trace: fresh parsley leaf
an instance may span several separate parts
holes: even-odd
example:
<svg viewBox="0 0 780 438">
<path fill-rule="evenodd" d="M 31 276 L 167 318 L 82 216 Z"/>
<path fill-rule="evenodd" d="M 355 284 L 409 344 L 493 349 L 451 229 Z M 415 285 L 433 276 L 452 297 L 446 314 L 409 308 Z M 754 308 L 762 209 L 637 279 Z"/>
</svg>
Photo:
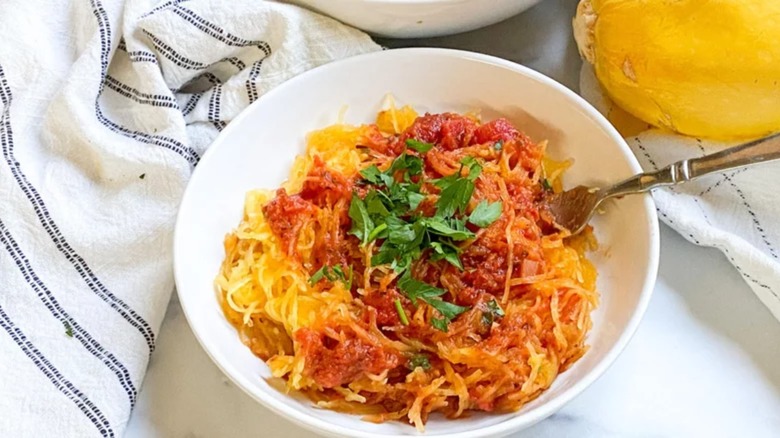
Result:
<svg viewBox="0 0 780 438">
<path fill-rule="evenodd" d="M 415 240 L 411 242 L 409 249 L 415 249 L 416 253 L 417 254 L 421 253 L 422 249 L 421 247 L 424 243 L 427 234 L 425 225 L 423 221 L 418 218 L 414 222 L 412 227 L 415 233 Z"/>
<path fill-rule="evenodd" d="M 416 151 L 420 153 L 425 153 L 435 146 L 430 143 L 422 142 L 418 140 L 414 139 L 406 139 L 406 145 L 407 147 Z"/>
<path fill-rule="evenodd" d="M 421 187 L 421 183 L 403 182 L 399 182 L 390 187 L 389 196 L 395 213 L 402 215 L 406 213 L 410 210 L 414 210 L 424 198 L 424 195 L 420 193 Z"/>
<path fill-rule="evenodd" d="M 347 273 L 345 273 L 341 266 L 330 267 L 326 265 L 324 265 L 312 275 L 309 280 L 309 284 L 312 286 L 314 285 L 324 278 L 331 282 L 340 281 L 344 284 L 345 288 L 349 290 L 351 287 L 353 276 L 353 268 L 350 266 Z"/>
<path fill-rule="evenodd" d="M 481 172 L 482 167 L 474 157 L 466 156 L 461 161 L 462 166 L 460 170 L 454 174 L 437 180 L 435 184 L 442 189 L 440 196 L 437 202 L 437 214 L 445 217 L 454 215 L 457 212 L 464 212 L 471 198 L 474 188 L 474 182 Z M 468 174 L 465 178 L 460 176 L 464 166 L 468 169 Z"/>
<path fill-rule="evenodd" d="M 395 183 L 395 181 L 391 174 L 385 173 L 380 173 L 379 178 L 384 185 L 388 187 L 392 187 Z"/>
<path fill-rule="evenodd" d="M 328 267 L 327 266 L 323 266 L 318 270 L 311 276 L 309 280 L 309 284 L 313 286 L 315 284 L 325 277 L 325 273 Z"/>
<path fill-rule="evenodd" d="M 442 314 L 443 317 L 449 321 L 453 319 L 462 313 L 468 310 L 470 307 L 465 307 L 454 304 L 443 300 L 439 298 L 427 298 L 427 297 L 422 300 L 430 305 Z"/>
<path fill-rule="evenodd" d="M 469 168 L 475 164 L 479 164 L 478 163 L 477 159 L 472 156 L 466 156 L 461 159 L 460 163 L 464 166 L 468 168 Z"/>
<path fill-rule="evenodd" d="M 407 363 L 407 367 L 412 371 L 419 367 L 425 370 L 429 370 L 431 367 L 430 361 L 427 355 L 423 354 L 416 354 L 411 357 Z"/>
<path fill-rule="evenodd" d="M 374 228 L 369 234 L 368 238 L 368 242 L 374 241 L 379 238 L 386 238 L 388 234 L 384 231 L 386 231 L 388 227 L 386 223 L 382 223 Z"/>
<path fill-rule="evenodd" d="M 410 210 L 416 210 L 420 204 L 426 197 L 425 195 L 417 192 L 409 191 L 406 194 Z"/>
<path fill-rule="evenodd" d="M 393 237 L 397 240 L 398 244 L 392 243 L 388 231 L 388 237 L 383 243 L 378 252 L 372 256 L 371 265 L 376 266 L 385 264 L 389 264 L 392 269 L 399 273 L 401 273 L 409 267 L 413 261 L 419 258 L 421 252 L 420 245 L 422 241 L 424 233 L 415 229 L 415 225 L 412 226 L 410 233 L 408 228 L 399 229 Z M 401 240 L 410 238 L 412 232 L 414 233 L 414 237 L 412 241 L 407 243 L 402 242 Z M 388 226 L 394 220 L 399 220 L 390 216 Z M 407 232 L 410 236 L 406 236 Z"/>
<path fill-rule="evenodd" d="M 349 233 L 358 237 L 364 245 L 368 242 L 368 238 L 370 231 L 374 229 L 374 224 L 369 215 L 364 201 L 355 193 L 353 193 L 349 210 L 348 212 L 349 216 L 352 220 L 352 226 Z"/>
<path fill-rule="evenodd" d="M 430 298 L 423 300 L 433 307 L 442 314 L 442 318 L 431 318 L 431 325 L 435 328 L 443 332 L 448 332 L 448 325 L 451 320 L 469 309 L 468 307 L 459 306 L 442 300 L 438 298 Z"/>
<path fill-rule="evenodd" d="M 332 266 L 331 271 L 333 272 L 326 276 L 330 281 L 334 281 L 338 279 L 346 279 L 346 276 L 341 267 L 337 265 L 333 267 Z"/>
<path fill-rule="evenodd" d="M 431 324 L 436 328 L 446 333 L 448 322 L 470 308 L 447 302 L 438 297 L 445 294 L 445 290 L 420 281 L 413 278 L 408 270 L 399 278 L 397 285 L 399 289 L 410 299 L 413 305 L 417 305 L 418 300 L 423 301 L 435 309 L 442 315 L 442 319 L 436 318 L 431 318 Z"/>
<path fill-rule="evenodd" d="M 401 304 L 400 298 L 396 298 L 394 301 L 394 305 L 397 312 L 400 320 L 403 325 L 409 325 L 409 321 L 404 309 L 403 308 Z"/>
<path fill-rule="evenodd" d="M 413 227 L 412 224 L 405 223 L 404 225 L 398 226 L 390 226 L 389 231 L 388 237 L 388 241 L 393 244 L 400 245 L 407 245 L 411 243 L 415 240 L 417 236 Z"/>
<path fill-rule="evenodd" d="M 486 200 L 482 200 L 471 213 L 468 219 L 471 223 L 482 228 L 488 227 L 499 218 L 502 212 L 502 202 L 498 201 L 489 204 Z"/>
<path fill-rule="evenodd" d="M 377 266 L 385 264 L 390 264 L 400 255 L 400 251 L 386 240 L 380 248 L 378 252 L 372 256 L 371 263 L 372 266 Z"/>
<path fill-rule="evenodd" d="M 415 248 L 410 251 L 406 252 L 399 252 L 399 256 L 391 262 L 390 266 L 395 272 L 401 273 L 407 270 L 411 265 L 412 261 L 418 258 L 420 253 L 419 248 Z"/>
<path fill-rule="evenodd" d="M 347 290 L 351 290 L 352 283 L 353 281 L 354 271 L 352 266 L 349 266 L 348 275 L 346 276 L 344 285 Z"/>
<path fill-rule="evenodd" d="M 360 171 L 365 183 L 373 185 L 362 199 L 355 193 L 348 213 L 353 222 L 349 233 L 356 235 L 364 244 L 379 239 L 384 241 L 371 259 L 372 266 L 388 265 L 400 275 L 397 284 L 399 290 L 417 307 L 420 300 L 434 308 L 442 318 L 432 318 L 431 325 L 445 332 L 451 320 L 470 308 L 445 301 L 440 298 L 446 291 L 433 285 L 412 278 L 410 267 L 427 249 L 431 249 L 430 258 L 435 261 L 444 260 L 462 270 L 463 266 L 459 256 L 460 250 L 454 243 L 472 238 L 476 235 L 467 228 L 465 213 L 475 189 L 475 182 L 482 170 L 481 164 L 473 157 L 462 158 L 460 169 L 451 175 L 426 182 L 435 184 L 440 190 L 435 216 L 427 217 L 416 211 L 427 196 L 422 190 L 425 182 L 422 176 L 424 162 L 418 155 L 410 155 L 404 152 L 391 163 L 387 170 L 383 171 L 374 165 Z M 496 206 L 485 204 L 471 213 L 475 224 L 493 222 Z M 411 139 L 406 146 L 422 154 L 430 150 L 433 145 Z M 394 304 L 402 322 L 409 320 L 399 299 Z M 321 274 L 328 279 L 328 270 Z"/>
<path fill-rule="evenodd" d="M 441 236 L 449 237 L 453 240 L 458 241 L 466 240 L 475 236 L 471 231 L 466 228 L 463 220 L 455 218 L 445 219 L 439 215 L 424 219 L 425 224 L 430 231 Z"/>
<path fill-rule="evenodd" d="M 385 223 L 388 228 L 388 240 L 391 244 L 398 245 L 410 244 L 417 238 L 413 223 L 407 222 L 396 216 L 390 215 L 385 218 Z"/>
<path fill-rule="evenodd" d="M 360 171 L 361 176 L 367 181 L 374 184 L 381 184 L 383 180 L 379 177 L 382 173 L 376 165 L 372 165 L 365 168 Z"/>
<path fill-rule="evenodd" d="M 379 194 L 376 190 L 372 189 L 367 194 L 364 200 L 365 205 L 366 203 L 366 208 L 369 215 L 380 216 L 386 216 L 390 214 L 389 210 L 388 210 Z"/>
<path fill-rule="evenodd" d="M 411 181 L 410 176 L 418 175 L 422 173 L 423 163 L 420 157 L 407 155 L 406 152 L 394 159 L 387 171 L 381 171 L 376 165 L 372 165 L 361 170 L 360 173 L 363 178 L 363 181 L 380 186 L 384 186 L 391 189 L 396 183 L 395 177 L 397 173 L 401 173 L 402 180 L 407 181 Z"/>
<path fill-rule="evenodd" d="M 410 299 L 415 306 L 417 305 L 417 300 L 437 297 L 446 293 L 445 289 L 438 288 L 424 282 L 419 281 L 413 278 L 408 270 L 399 279 L 397 284 L 399 289 Z"/>
<path fill-rule="evenodd" d="M 448 331 L 448 322 L 446 318 L 432 318 L 430 322 L 433 327 L 443 332 L 447 333 Z"/>
<path fill-rule="evenodd" d="M 476 180 L 481 173 L 483 167 L 479 163 L 475 158 L 470 156 L 465 156 L 461 161 L 462 165 L 466 167 L 469 171 L 469 172 L 466 178 L 472 182 Z"/>
<path fill-rule="evenodd" d="M 497 317 L 502 317 L 506 314 L 495 299 L 485 304 L 487 310 L 483 312 L 481 320 L 483 325 L 490 326 L 494 322 Z"/>
<path fill-rule="evenodd" d="M 460 176 L 458 172 L 453 174 L 445 177 L 434 179 L 429 181 L 441 189 L 444 189 L 459 179 Z"/>
<path fill-rule="evenodd" d="M 422 174 L 423 166 L 423 160 L 419 157 L 415 156 L 407 155 L 405 160 L 406 162 L 406 167 L 407 175 L 412 176 L 416 176 Z"/>
<path fill-rule="evenodd" d="M 420 157 L 409 155 L 404 152 L 393 161 L 390 167 L 385 173 L 393 177 L 398 172 L 404 172 L 406 178 L 422 174 L 423 162 Z"/>
<path fill-rule="evenodd" d="M 461 178 L 450 184 L 441 191 L 439 199 L 437 201 L 437 215 L 446 216 L 452 216 L 458 211 L 463 212 L 470 201 L 474 188 L 474 182 L 468 179 Z"/>
<path fill-rule="evenodd" d="M 433 256 L 431 257 L 435 258 L 437 254 L 438 255 L 443 255 L 445 252 L 445 245 L 441 242 L 437 241 L 433 241 L 431 242 L 430 243 L 430 247 L 433 251 Z M 442 258 L 438 258 L 439 260 Z"/>
<path fill-rule="evenodd" d="M 503 310 L 495 299 L 494 299 L 487 303 L 487 307 L 488 309 L 492 314 L 496 316 L 501 317 L 505 316 L 505 314 L 504 310 Z"/>
<path fill-rule="evenodd" d="M 546 178 L 542 179 L 542 185 L 545 190 L 550 191 L 553 189 L 551 182 Z"/>
<path fill-rule="evenodd" d="M 74 335 L 73 329 L 72 328 L 68 321 L 63 321 L 63 324 L 65 328 L 65 335 L 72 338 Z"/>
<path fill-rule="evenodd" d="M 386 190 L 381 190 L 376 192 L 378 197 L 383 203 L 386 207 L 386 208 L 393 209 L 395 202 L 388 191 Z"/>
<path fill-rule="evenodd" d="M 434 250 L 431 258 L 433 261 L 444 260 L 455 266 L 461 270 L 463 270 L 463 266 L 459 256 L 459 252 L 458 248 L 448 243 L 437 241 L 430 242 L 430 247 Z"/>
<path fill-rule="evenodd" d="M 462 271 L 464 269 L 461 261 L 457 251 L 446 251 L 443 255 L 443 259 L 448 262 Z"/>
</svg>

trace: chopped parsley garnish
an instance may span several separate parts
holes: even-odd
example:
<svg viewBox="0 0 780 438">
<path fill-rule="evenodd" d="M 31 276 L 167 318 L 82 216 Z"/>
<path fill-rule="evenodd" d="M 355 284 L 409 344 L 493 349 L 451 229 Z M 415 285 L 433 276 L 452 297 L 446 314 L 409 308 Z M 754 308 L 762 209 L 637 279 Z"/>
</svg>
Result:
<svg viewBox="0 0 780 438">
<path fill-rule="evenodd" d="M 448 323 L 446 319 L 444 318 L 432 318 L 431 321 L 431 325 L 435 328 L 443 332 L 447 333 L 448 331 Z"/>
<path fill-rule="evenodd" d="M 407 139 L 405 143 L 407 147 L 416 151 L 420 153 L 425 153 L 435 146 L 429 143 L 423 142 L 413 139 Z"/>
<path fill-rule="evenodd" d="M 505 316 L 505 313 L 496 300 L 494 299 L 487 303 L 488 310 L 495 316 L 500 317 L 501 317 Z"/>
<path fill-rule="evenodd" d="M 412 371 L 419 367 L 425 370 L 429 370 L 431 367 L 430 361 L 427 355 L 423 354 L 416 354 L 411 357 L 407 363 L 407 367 Z"/>
<path fill-rule="evenodd" d="M 382 181 L 380 177 L 382 173 L 375 164 L 365 168 L 360 171 L 361 176 L 366 180 L 374 184 L 378 184 Z"/>
<path fill-rule="evenodd" d="M 436 214 L 445 217 L 452 216 L 457 212 L 463 213 L 468 205 L 473 193 L 474 187 L 474 182 L 481 172 L 482 166 L 472 157 L 468 156 L 462 159 L 459 171 L 449 176 L 439 179 L 435 183 L 438 187 L 442 189 L 440 196 L 437 202 L 437 210 Z M 465 177 L 460 176 L 464 168 L 468 169 L 468 175 Z"/>
<path fill-rule="evenodd" d="M 398 288 L 409 298 L 413 305 L 418 305 L 417 300 L 431 300 L 445 294 L 446 290 L 442 289 L 421 281 L 412 278 L 410 273 L 407 270 L 400 278 L 398 281 Z"/>
<path fill-rule="evenodd" d="M 487 326 L 490 326 L 496 319 L 505 315 L 506 314 L 495 299 L 487 303 L 486 304 L 486 311 L 483 311 L 482 319 L 482 323 Z"/>
<path fill-rule="evenodd" d="M 403 325 L 409 325 L 409 321 L 404 309 L 403 308 L 401 302 L 399 298 L 394 299 L 394 305 L 397 312 L 400 320 Z"/>
<path fill-rule="evenodd" d="M 542 185 L 545 190 L 550 191 L 553 189 L 551 182 L 546 178 L 542 179 Z"/>
<path fill-rule="evenodd" d="M 68 321 L 63 321 L 63 324 L 65 328 L 65 335 L 72 338 L 74 335 L 73 329 L 72 328 Z"/>
<path fill-rule="evenodd" d="M 447 333 L 447 326 L 450 321 L 470 308 L 461 306 L 445 301 L 438 297 L 446 293 L 445 289 L 438 288 L 431 285 L 412 278 L 410 273 L 407 269 L 398 281 L 398 287 L 404 295 L 408 297 L 415 306 L 420 299 L 438 311 L 442 316 L 442 318 L 432 318 L 432 325 L 436 328 Z"/>
<path fill-rule="evenodd" d="M 482 228 L 487 227 L 500 217 L 502 210 L 502 202 L 497 202 L 489 203 L 485 200 L 482 200 L 472 212 L 469 217 L 469 222 Z"/>
<path fill-rule="evenodd" d="M 360 239 L 363 244 L 366 244 L 371 231 L 374 227 L 374 222 L 370 219 L 365 202 L 360 197 L 353 194 L 348 212 L 349 216 L 352 220 L 352 227 L 349 233 L 354 235 Z"/>
<path fill-rule="evenodd" d="M 145 178 L 146 174 L 144 173 L 143 173 L 139 176 L 140 177 L 138 178 L 143 180 Z"/>
<path fill-rule="evenodd" d="M 459 242 L 474 238 L 475 234 L 465 226 L 467 222 L 482 227 L 489 226 L 501 213 L 501 203 L 479 204 L 470 217 L 463 216 L 473 193 L 475 181 L 481 171 L 481 166 L 475 159 L 468 157 L 463 160 L 461 170 L 468 169 L 468 176 L 461 176 L 460 172 L 432 182 L 442 189 L 437 204 L 437 213 L 429 217 L 421 215 L 417 210 L 420 205 L 428 196 L 422 188 L 422 159 L 403 153 L 391 163 L 390 167 L 384 171 L 373 165 L 361 170 L 362 184 L 373 184 L 364 197 L 353 194 L 349 210 L 352 226 L 349 233 L 356 236 L 364 245 L 377 240 L 383 240 L 378 252 L 372 256 L 372 266 L 390 264 L 399 273 L 403 271 L 426 250 L 431 250 L 431 257 L 433 261 L 444 260 L 461 269 Z"/>
<path fill-rule="evenodd" d="M 340 281 L 342 282 L 347 290 L 350 291 L 353 277 L 353 271 L 351 265 L 346 274 L 340 265 L 331 267 L 324 265 L 311 276 L 308 283 L 312 286 L 324 278 L 331 282 Z"/>
<path fill-rule="evenodd" d="M 459 256 L 460 249 L 452 244 L 444 242 L 431 242 L 431 247 L 433 251 L 431 258 L 433 261 L 444 260 L 461 270 L 463 270 L 463 266 Z"/>
<path fill-rule="evenodd" d="M 362 178 L 358 183 L 368 190 L 353 194 L 348 213 L 352 223 L 349 233 L 357 237 L 364 246 L 376 241 L 378 250 L 371 257 L 371 266 L 388 265 L 399 274 L 398 288 L 416 306 L 422 301 L 435 309 L 442 317 L 431 319 L 431 325 L 445 332 L 450 321 L 469 309 L 440 299 L 445 290 L 412 278 L 409 269 L 414 261 L 426 255 L 433 261 L 444 261 L 462 270 L 463 266 L 460 256 L 464 242 L 477 237 L 467 224 L 482 228 L 489 226 L 500 217 L 503 203 L 482 201 L 467 215 L 467 211 L 475 189 L 475 183 L 482 171 L 482 165 L 473 157 L 468 156 L 462 159 L 460 169 L 451 175 L 433 180 L 423 180 L 424 158 L 404 152 L 394 159 L 385 171 L 374 165 L 359 171 Z M 425 216 L 419 207 L 436 192 L 428 192 L 431 183 L 439 189 L 433 216 Z M 406 147 L 422 155 L 431 150 L 435 145 L 408 138 Z M 406 316 L 398 300 L 395 305 L 402 322 Z"/>
</svg>

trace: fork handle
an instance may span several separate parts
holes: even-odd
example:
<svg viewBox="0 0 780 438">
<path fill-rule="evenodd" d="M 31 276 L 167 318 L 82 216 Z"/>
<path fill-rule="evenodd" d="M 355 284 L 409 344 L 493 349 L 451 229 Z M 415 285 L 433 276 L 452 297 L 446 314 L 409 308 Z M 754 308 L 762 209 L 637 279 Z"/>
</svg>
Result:
<svg viewBox="0 0 780 438">
<path fill-rule="evenodd" d="M 721 172 L 755 164 L 780 159 L 780 133 L 753 141 L 698 158 L 688 159 L 676 162 L 657 171 L 639 174 L 629 178 L 611 187 L 605 197 L 610 197 L 643 192 L 659 187 L 674 185 L 713 173 Z"/>
</svg>

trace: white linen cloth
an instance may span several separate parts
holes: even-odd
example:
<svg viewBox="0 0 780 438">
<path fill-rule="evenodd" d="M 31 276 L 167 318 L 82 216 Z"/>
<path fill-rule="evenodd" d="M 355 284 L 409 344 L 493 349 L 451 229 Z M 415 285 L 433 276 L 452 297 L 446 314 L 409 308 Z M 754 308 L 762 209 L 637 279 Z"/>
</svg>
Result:
<svg viewBox="0 0 780 438">
<path fill-rule="evenodd" d="M 274 86 L 303 71 L 335 59 L 380 49 L 366 34 L 296 7 L 258 0 L 71 0 L 3 0 L 0 4 L 0 286 L 0 437 L 56 437 L 121 436 L 138 393 L 173 286 L 171 261 L 173 224 L 179 200 L 194 165 L 215 136 L 237 113 Z"/>
<path fill-rule="evenodd" d="M 705 177 L 678 186 L 653 190 L 653 196 L 660 219 L 695 245 L 719 248 L 774 316 L 780 319 L 780 226 L 780 162 L 762 164 Z M 682 159 L 698 157 L 719 151 L 731 145 L 678 135 L 651 128 L 625 138 L 645 171 L 657 170 Z M 591 67 L 586 64 L 580 73 L 580 94 L 605 115 L 609 115 L 615 105 L 602 91 Z M 708 272 L 690 272 L 691 276 L 705 276 Z M 732 305 L 740 306 L 736 296 Z"/>
</svg>

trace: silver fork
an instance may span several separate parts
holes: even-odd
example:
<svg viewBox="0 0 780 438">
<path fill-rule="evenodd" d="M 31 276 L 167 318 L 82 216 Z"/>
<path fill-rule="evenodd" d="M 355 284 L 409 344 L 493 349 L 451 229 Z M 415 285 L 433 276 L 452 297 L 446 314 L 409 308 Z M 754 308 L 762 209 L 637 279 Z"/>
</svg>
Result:
<svg viewBox="0 0 780 438">
<path fill-rule="evenodd" d="M 639 174 L 606 188 L 595 188 L 579 186 L 569 190 L 551 195 L 546 200 L 550 212 L 558 225 L 576 234 L 583 230 L 601 203 L 607 199 L 626 195 L 646 192 L 655 188 L 679 184 L 706 175 L 769 161 L 780 159 L 780 133 L 698 158 L 682 160 L 674 163 L 657 171 Z"/>
</svg>

